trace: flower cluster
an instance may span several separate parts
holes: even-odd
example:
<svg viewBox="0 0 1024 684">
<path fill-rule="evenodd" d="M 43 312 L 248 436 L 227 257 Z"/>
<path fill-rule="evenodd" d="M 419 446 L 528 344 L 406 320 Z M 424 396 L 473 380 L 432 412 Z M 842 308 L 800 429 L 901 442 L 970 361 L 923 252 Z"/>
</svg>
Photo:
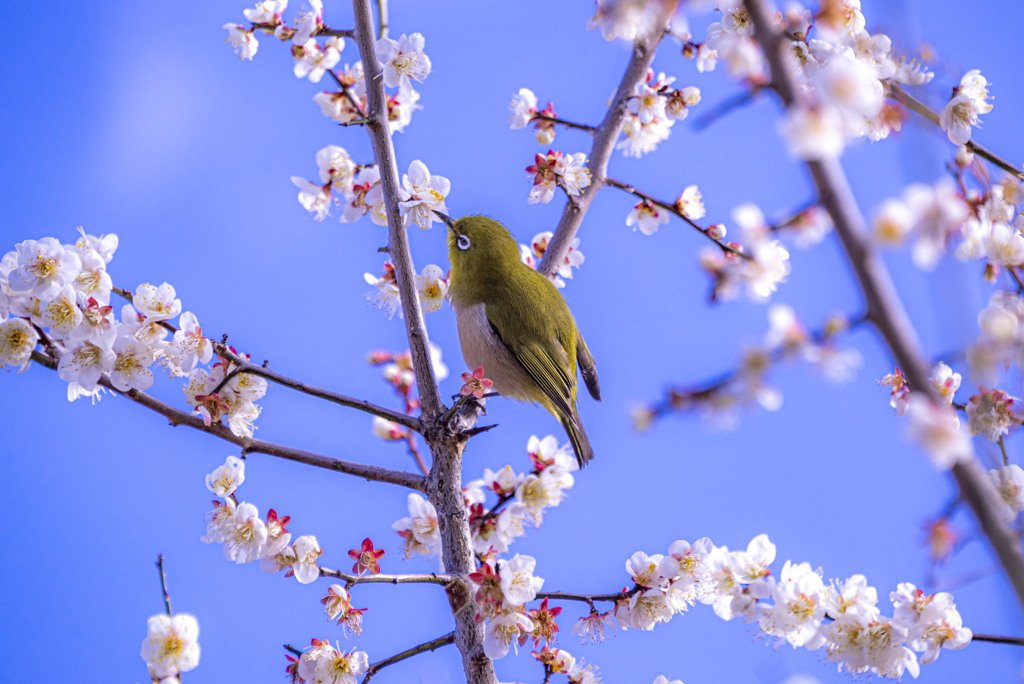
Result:
<svg viewBox="0 0 1024 684">
<path fill-rule="evenodd" d="M 742 230 L 744 244 L 727 243 L 736 253 L 708 247 L 701 254 L 701 264 L 713 279 L 712 300 L 730 300 L 735 298 L 742 288 L 753 301 L 766 301 L 790 272 L 789 253 L 773 235 L 759 208 L 751 203 L 733 209 L 732 217 Z M 725 235 L 725 226 L 717 226 L 718 234 Z"/>
<path fill-rule="evenodd" d="M 419 407 L 419 401 L 412 395 L 412 387 L 415 382 L 415 373 L 410 352 L 394 353 L 383 350 L 375 350 L 368 356 L 368 362 L 372 365 L 381 366 L 384 380 L 393 387 L 402 402 L 405 413 L 412 415 Z M 375 415 L 372 425 L 372 430 L 375 435 L 386 441 L 406 441 L 415 456 L 417 449 L 414 434 L 399 424 Z M 448 377 L 449 370 L 442 360 L 442 352 L 439 346 L 431 342 L 430 349 L 432 368 L 436 381 L 440 382 Z"/>
<path fill-rule="evenodd" d="M 313 183 L 302 177 L 295 176 L 290 179 L 299 189 L 298 201 L 318 222 L 328 215 L 332 203 L 343 208 L 341 223 L 351 223 L 368 214 L 375 225 L 388 226 L 378 166 L 358 166 L 345 149 L 335 145 L 330 145 L 318 151 L 316 158 L 321 184 Z M 413 160 L 399 190 L 399 210 L 404 226 L 416 225 L 428 229 L 436 219 L 434 211 L 448 214 L 445 199 L 451 190 L 448 178 L 430 174 L 427 166 L 418 160 Z"/>
<path fill-rule="evenodd" d="M 851 381 L 855 371 L 864 363 L 861 355 L 855 349 L 844 349 L 837 344 L 837 337 L 851 325 L 844 316 L 837 315 L 829 319 L 820 331 L 813 333 L 807 329 L 790 306 L 776 303 L 768 309 L 769 329 L 760 345 L 747 348 L 738 369 L 724 380 L 703 388 L 670 391 L 665 406 L 642 405 L 633 410 L 634 427 L 639 431 L 648 428 L 655 419 L 670 411 L 698 411 L 708 427 L 726 430 L 736 429 L 738 422 L 738 408 L 756 403 L 769 412 L 781 408 L 783 400 L 781 392 L 767 383 L 766 376 L 773 365 L 787 360 L 798 360 L 810 363 L 829 383 L 842 384 Z"/>
<path fill-rule="evenodd" d="M 539 651 L 532 651 L 531 655 L 545 667 L 546 679 L 548 674 L 564 674 L 572 684 L 599 684 L 600 678 L 595 668 L 590 665 L 585 665 L 582 659 L 578 660 L 563 648 L 553 648 L 546 645 Z M 653 684 L 668 684 L 657 680 Z M 671 684 L 683 684 L 680 682 L 674 682 Z M 554 611 L 561 611 L 557 607 Z M 543 605 L 547 602 L 545 598 Z"/>
<path fill-rule="evenodd" d="M 293 680 L 310 684 L 356 684 L 358 677 L 366 673 L 369 667 L 368 657 L 365 652 L 353 650 L 345 652 L 331 645 L 329 640 L 321 640 L 313 638 L 310 646 L 298 659 L 288 658 L 293 663 L 289 668 L 289 673 L 294 675 Z"/>
<path fill-rule="evenodd" d="M 337 617 L 337 624 L 343 627 L 346 637 L 350 634 L 354 636 L 361 634 L 363 615 L 368 609 L 361 609 L 352 607 L 349 593 L 344 586 L 337 584 L 331 584 L 328 590 L 328 594 L 321 599 L 321 604 L 324 605 L 328 620 L 333 620 Z M 374 563 L 381 556 L 377 556 L 372 559 Z M 374 555 L 371 543 L 370 556 Z M 377 550 L 382 556 L 383 550 Z"/>
<path fill-rule="evenodd" d="M 869 672 L 895 680 L 907 672 L 916 678 L 920 672 L 916 652 L 921 652 L 920 665 L 934 662 L 942 648 L 959 649 L 971 642 L 972 632 L 963 626 L 950 593 L 927 595 L 910 583 L 900 584 L 890 596 L 894 608 L 892 617 L 882 616 L 877 604 L 877 592 L 861 574 L 825 584 L 820 573 L 806 563 L 786 562 L 776 580 L 769 568 L 776 558 L 776 549 L 765 534 L 753 539 L 745 551 L 730 551 L 703 538 L 691 544 L 682 540 L 672 543 L 666 555 L 637 552 L 625 562 L 634 586 L 615 605 L 613 615 L 620 628 L 650 630 L 699 602 L 710 606 L 723 619 L 743 618 L 748 623 L 756 622 L 763 635 L 810 650 L 825 649 L 825 657 L 850 673 Z"/>
<path fill-rule="evenodd" d="M 689 108 L 699 103 L 701 96 L 699 89 L 691 86 L 673 90 L 674 77 L 668 77 L 663 73 L 656 74 L 649 68 L 646 80 L 638 82 L 626 102 L 628 114 L 622 125 L 623 139 L 617 143 L 616 149 L 622 149 L 624 156 L 638 158 L 655 150 L 658 144 L 669 137 L 671 127 L 688 116 Z"/>
<path fill-rule="evenodd" d="M 542 145 L 550 145 L 555 137 L 555 123 L 549 119 L 557 118 L 557 112 L 553 110 L 553 105 L 550 101 L 545 109 L 538 111 L 537 107 L 538 103 L 536 95 L 530 90 L 522 87 L 518 92 L 513 94 L 509 109 L 510 115 L 508 124 L 510 129 L 517 130 L 524 128 L 531 122 L 535 122 L 534 128 L 537 141 Z"/>
<path fill-rule="evenodd" d="M 224 465 L 206 477 L 207 488 L 224 501 L 213 501 L 214 509 L 204 515 L 208 532 L 200 539 L 205 543 L 222 543 L 225 559 L 241 564 L 259 560 L 261 570 L 272 574 L 288 569 L 286 576 L 295 576 L 300 583 L 307 584 L 313 582 L 319 575 L 317 560 L 322 553 L 315 536 L 303 535 L 292 541 L 292 534 L 286 529 L 291 517 L 287 516 L 279 517 L 274 509 L 269 510 L 265 520 L 260 517 L 257 507 L 252 504 L 238 501 L 234 493 L 244 480 L 244 462 L 235 457 L 228 457 Z"/>
<path fill-rule="evenodd" d="M 200 651 L 198 640 L 199 627 L 195 617 L 188 614 L 179 614 L 172 616 L 161 614 L 150 617 L 147 624 L 147 637 L 143 640 L 140 655 L 147 665 L 151 680 L 176 684 L 179 673 L 191 671 L 199 665 Z"/>
<path fill-rule="evenodd" d="M 555 274 L 551 277 L 551 281 L 559 288 L 564 288 L 566 284 L 564 279 L 573 279 L 572 267 L 579 268 L 586 258 L 579 250 L 580 238 L 575 236 L 567 253 Z M 522 262 L 535 269 L 546 252 L 550 240 L 553 236 L 553 232 L 545 231 L 534 236 L 529 245 L 520 244 L 520 253 Z"/>
<path fill-rule="evenodd" d="M 569 197 L 578 197 L 591 182 L 591 174 L 586 165 L 586 156 L 582 153 L 571 154 L 565 157 L 562 152 L 549 150 L 546 155 L 537 154 L 533 165 L 527 166 L 526 171 L 533 175 L 533 185 L 527 197 L 528 204 L 547 204 L 554 198 L 555 187 L 562 187 Z"/>
<path fill-rule="evenodd" d="M 510 465 L 496 471 L 485 469 L 483 478 L 470 481 L 463 489 L 463 495 L 468 514 L 476 553 L 483 555 L 506 552 L 516 538 L 524 536 L 527 522 L 538 528 L 542 522 L 544 509 L 559 505 L 574 482 L 572 472 L 579 469 L 569 443 L 559 446 L 557 439 L 551 435 L 541 439 L 531 435 L 526 450 L 534 468 L 527 474 L 516 473 Z M 489 490 L 497 496 L 497 501 L 488 511 L 484 505 Z"/>
<path fill-rule="evenodd" d="M 214 359 L 213 343 L 204 335 L 195 314 L 183 310 L 174 288 L 166 282 L 157 287 L 144 282 L 133 293 L 115 288 L 107 269 L 119 242 L 116 235 L 96 237 L 82 233 L 77 243 L 62 245 L 57 239 L 26 240 L 0 260 L 0 364 L 25 368 L 39 343 L 56 363 L 59 377 L 69 383 L 67 394 L 70 401 L 89 396 L 95 401 L 106 386 L 120 392 L 143 391 L 154 385 L 153 365 L 159 363 L 173 376 L 186 378 L 186 400 L 208 425 L 226 420 L 234 435 L 251 437 L 260 408 L 253 403 L 266 393 L 267 381 L 250 375 L 230 375 L 231 363 L 218 356 L 210 369 L 202 367 Z M 110 298 L 115 291 L 132 302 L 121 307 L 119 320 L 115 318 Z"/>
<path fill-rule="evenodd" d="M 390 319 L 397 313 L 400 319 L 404 317 L 401 298 L 393 263 L 385 262 L 383 275 L 379 278 L 369 273 L 364 274 L 365 281 L 377 289 L 362 296 L 375 306 L 385 311 Z M 438 310 L 447 296 L 450 276 L 437 266 L 432 264 L 423 268 L 420 275 L 416 276 L 420 307 L 424 314 Z"/>
<path fill-rule="evenodd" d="M 838 157 L 849 140 L 866 137 L 876 141 L 887 137 L 892 130 L 899 130 L 904 113 L 898 105 L 886 103 L 887 86 L 899 84 L 917 85 L 930 81 L 933 74 L 894 52 L 891 40 L 885 35 L 867 33 L 859 0 L 836 0 L 814 20 L 810 11 L 795 3 L 789 3 L 785 15 L 776 14 L 773 20 L 793 38 L 786 47 L 790 64 L 800 80 L 800 99 L 781 126 L 793 156 L 809 160 Z M 713 70 L 717 58 L 725 61 L 731 75 L 759 88 L 767 82 L 764 54 L 754 38 L 754 25 L 741 0 L 717 0 L 723 21 L 709 25 L 706 43 L 692 47 L 684 53 L 697 57 L 699 71 Z M 968 88 L 971 94 L 984 100 L 984 80 L 975 78 Z M 959 120 L 969 116 L 964 112 L 958 112 Z M 815 37 L 808 35 L 814 27 Z"/>
</svg>

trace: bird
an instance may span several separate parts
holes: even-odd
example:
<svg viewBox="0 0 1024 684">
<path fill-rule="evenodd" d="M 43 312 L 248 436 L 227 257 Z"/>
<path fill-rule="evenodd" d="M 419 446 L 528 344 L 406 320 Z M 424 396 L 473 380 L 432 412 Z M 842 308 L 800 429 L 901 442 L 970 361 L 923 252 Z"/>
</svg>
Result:
<svg viewBox="0 0 1024 684">
<path fill-rule="evenodd" d="M 593 458 L 593 450 L 577 410 L 577 363 L 590 395 L 598 402 L 602 398 L 595 362 L 561 293 L 549 279 L 521 260 L 519 246 L 507 227 L 490 217 L 479 215 L 464 216 L 456 220 L 437 212 L 448 228 L 448 244 L 451 267 L 448 295 L 456 314 L 459 339 L 464 359 L 471 368 L 482 366 L 495 391 L 509 399 L 542 405 L 562 424 L 570 440 L 580 468 Z"/>
</svg>

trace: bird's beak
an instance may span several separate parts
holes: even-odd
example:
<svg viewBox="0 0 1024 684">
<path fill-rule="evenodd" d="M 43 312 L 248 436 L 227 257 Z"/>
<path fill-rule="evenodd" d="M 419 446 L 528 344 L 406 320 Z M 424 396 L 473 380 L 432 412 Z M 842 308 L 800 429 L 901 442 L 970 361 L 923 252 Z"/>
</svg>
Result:
<svg viewBox="0 0 1024 684">
<path fill-rule="evenodd" d="M 440 220 L 454 233 L 454 225 L 455 221 L 449 216 L 441 213 L 437 211 L 432 210 L 436 217 Z"/>
</svg>

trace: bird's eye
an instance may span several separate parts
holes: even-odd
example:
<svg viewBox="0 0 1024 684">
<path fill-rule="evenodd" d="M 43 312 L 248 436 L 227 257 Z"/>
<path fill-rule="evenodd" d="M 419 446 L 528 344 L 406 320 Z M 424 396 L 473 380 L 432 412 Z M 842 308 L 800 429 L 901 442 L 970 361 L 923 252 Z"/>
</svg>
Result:
<svg viewBox="0 0 1024 684">
<path fill-rule="evenodd" d="M 461 250 L 465 250 L 469 249 L 470 245 L 470 241 L 467 235 L 459 235 L 457 241 L 458 246 Z"/>
</svg>

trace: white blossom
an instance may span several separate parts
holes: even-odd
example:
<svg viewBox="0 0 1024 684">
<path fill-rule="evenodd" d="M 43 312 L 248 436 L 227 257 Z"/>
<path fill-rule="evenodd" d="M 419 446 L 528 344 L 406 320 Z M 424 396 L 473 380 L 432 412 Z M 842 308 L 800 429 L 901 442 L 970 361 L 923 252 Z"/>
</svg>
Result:
<svg viewBox="0 0 1024 684">
<path fill-rule="evenodd" d="M 1008 524 L 1014 521 L 1020 511 L 1024 510 L 1024 470 L 1015 464 L 1011 464 L 998 469 L 989 470 L 988 475 L 1000 497 L 1002 519 Z"/>
<path fill-rule="evenodd" d="M 512 101 L 509 107 L 510 116 L 509 119 L 509 128 L 515 130 L 521 129 L 527 126 L 536 112 L 538 103 L 536 97 L 532 91 L 526 88 L 522 88 L 512 96 Z"/>
<path fill-rule="evenodd" d="M 392 526 L 405 540 L 405 557 L 409 559 L 413 554 L 432 557 L 440 548 L 440 535 L 436 510 L 431 503 L 418 494 L 410 493 L 407 499 L 409 517 L 398 520 Z"/>
<path fill-rule="evenodd" d="M 426 39 L 418 32 L 411 35 L 403 34 L 397 41 L 387 38 L 382 38 L 376 41 L 375 48 L 376 57 L 383 64 L 383 79 L 386 86 L 406 88 L 410 86 L 410 79 L 415 80 L 422 83 L 431 72 L 431 61 L 423 51 Z"/>
<path fill-rule="evenodd" d="M 186 614 L 178 614 L 173 616 L 157 615 L 149 618 L 147 625 L 148 636 L 143 640 L 140 655 L 158 679 L 168 678 L 193 669 L 199 664 L 200 650 L 198 643 L 199 626 L 194 616 Z"/>
<path fill-rule="evenodd" d="M 26 240 L 16 245 L 17 259 L 17 268 L 9 272 L 7 277 L 11 290 L 17 292 L 29 292 L 40 300 L 49 299 L 62 290 L 64 286 L 73 284 L 81 270 L 81 260 L 77 252 L 64 248 L 55 238 L 44 238 L 40 240 Z"/>
<path fill-rule="evenodd" d="M 519 607 L 536 598 L 536 593 L 543 587 L 544 579 L 533 575 L 536 565 L 536 561 L 533 557 L 517 554 L 513 558 L 501 563 L 499 571 L 500 581 L 504 602 L 513 607 Z"/>
<path fill-rule="evenodd" d="M 147 345 L 129 337 L 118 337 L 114 342 L 112 349 L 115 359 L 110 374 L 111 384 L 120 391 L 126 392 L 133 389 L 143 391 L 151 387 L 155 379 L 149 368 L 155 361 L 154 351 Z"/>
<path fill-rule="evenodd" d="M 245 479 L 245 461 L 234 456 L 228 456 L 224 464 L 206 476 L 206 487 L 217 496 L 224 497 L 232 495 Z"/>
<path fill-rule="evenodd" d="M 444 200 L 450 192 L 451 184 L 447 178 L 437 175 L 431 175 L 426 165 L 418 160 L 414 160 L 409 167 L 408 173 L 403 176 L 400 206 L 403 217 L 403 225 L 407 228 L 414 224 L 422 228 L 431 228 L 434 221 L 441 220 L 436 218 L 435 211 L 446 215 L 449 213 Z"/>
<path fill-rule="evenodd" d="M 241 25 L 233 23 L 226 23 L 221 28 L 228 31 L 228 36 L 226 40 L 235 50 L 236 54 L 239 54 L 240 59 L 247 59 L 251 61 L 258 49 L 259 44 L 252 30 L 247 30 Z"/>
<path fill-rule="evenodd" d="M 309 584 L 316 580 L 319 575 L 319 569 L 316 561 L 323 552 L 319 546 L 315 537 L 311 535 L 302 535 L 292 545 L 292 549 L 295 555 L 295 559 L 292 564 L 291 570 L 298 581 L 303 584 Z"/>
</svg>

